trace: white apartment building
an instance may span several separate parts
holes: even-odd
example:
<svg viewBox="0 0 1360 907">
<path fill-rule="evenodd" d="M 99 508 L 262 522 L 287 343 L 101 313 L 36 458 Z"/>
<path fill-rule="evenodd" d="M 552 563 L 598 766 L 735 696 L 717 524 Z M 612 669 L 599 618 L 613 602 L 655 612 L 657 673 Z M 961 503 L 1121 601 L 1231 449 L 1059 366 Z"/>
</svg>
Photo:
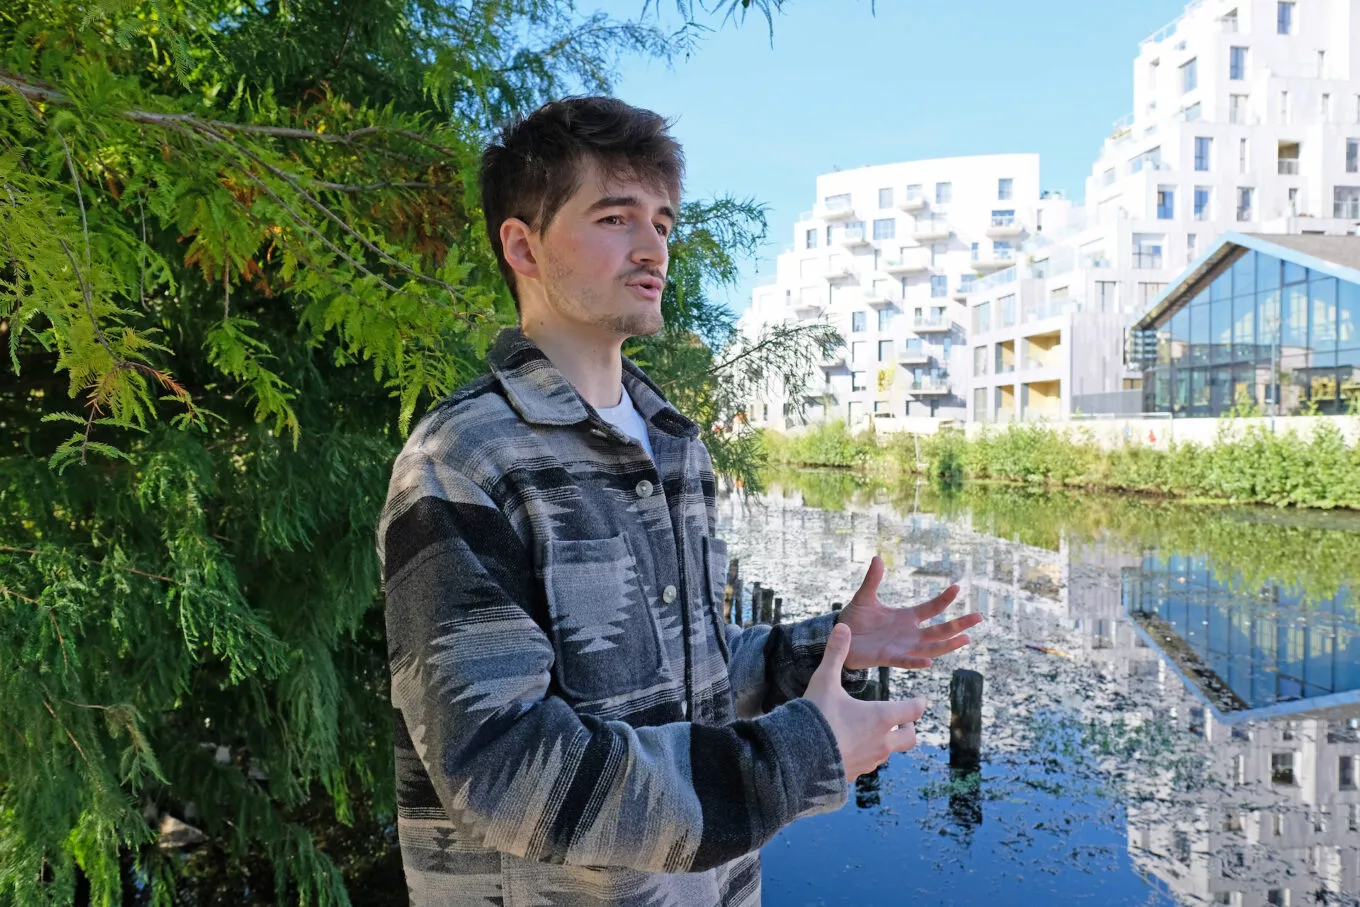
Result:
<svg viewBox="0 0 1360 907">
<path fill-rule="evenodd" d="M 1085 206 L 1026 242 L 1015 266 L 979 280 L 968 300 L 968 416 L 979 421 L 1069 417 L 1077 413 L 1128 413 L 1140 410 L 1139 374 L 1124 367 L 1124 330 L 1133 315 L 1145 309 L 1224 232 L 1353 234 L 1360 223 L 1360 5 L 1352 0 L 1192 0 L 1181 16 L 1141 42 L 1134 66 L 1134 111 L 1116 122 L 1086 182 Z"/>
<path fill-rule="evenodd" d="M 748 334 L 769 323 L 825 321 L 838 327 L 847 347 L 825 364 L 809 384 L 804 421 L 841 419 L 857 429 L 874 417 L 876 426 L 928 428 L 941 419 L 962 420 L 966 407 L 966 328 L 964 300 L 973 277 L 1013 265 L 1019 244 L 1036 233 L 1048 208 L 1068 204 L 1058 200 L 1041 200 L 1037 154 L 1003 154 L 903 162 L 824 174 L 817 178 L 815 208 L 797 219 L 793 246 L 777 257 L 775 282 L 755 289 L 751 307 L 741 321 Z M 794 425 L 781 398 L 751 402 L 750 424 L 785 429 Z"/>
</svg>

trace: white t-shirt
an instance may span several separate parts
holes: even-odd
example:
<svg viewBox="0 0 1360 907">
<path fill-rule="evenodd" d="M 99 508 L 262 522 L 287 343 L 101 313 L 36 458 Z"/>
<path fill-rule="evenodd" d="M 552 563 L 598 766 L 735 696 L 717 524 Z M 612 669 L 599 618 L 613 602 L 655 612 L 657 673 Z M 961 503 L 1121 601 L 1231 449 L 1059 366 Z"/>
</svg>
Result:
<svg viewBox="0 0 1360 907">
<path fill-rule="evenodd" d="M 621 403 L 616 407 L 598 409 L 600 415 L 624 434 L 640 443 L 649 457 L 654 459 L 653 451 L 648 435 L 646 422 L 637 411 L 626 389 L 621 386 Z"/>
</svg>

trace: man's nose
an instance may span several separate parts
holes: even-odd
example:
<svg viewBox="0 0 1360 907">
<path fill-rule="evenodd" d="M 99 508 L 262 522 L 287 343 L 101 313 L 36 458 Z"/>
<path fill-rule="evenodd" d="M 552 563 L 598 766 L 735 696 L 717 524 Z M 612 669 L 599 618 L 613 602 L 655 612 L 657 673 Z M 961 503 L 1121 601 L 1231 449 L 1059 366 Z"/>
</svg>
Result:
<svg viewBox="0 0 1360 907">
<path fill-rule="evenodd" d="M 653 227 L 649 225 L 644 230 L 640 231 L 641 235 L 634 244 L 632 252 L 632 260 L 639 264 L 647 263 L 665 268 L 668 258 L 668 247 L 666 238 Z"/>
</svg>

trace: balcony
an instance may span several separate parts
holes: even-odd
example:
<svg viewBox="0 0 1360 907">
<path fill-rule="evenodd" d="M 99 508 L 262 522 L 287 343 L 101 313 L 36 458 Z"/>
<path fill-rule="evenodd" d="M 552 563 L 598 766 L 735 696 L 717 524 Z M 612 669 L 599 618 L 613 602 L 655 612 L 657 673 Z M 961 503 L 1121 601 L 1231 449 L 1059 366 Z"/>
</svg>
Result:
<svg viewBox="0 0 1360 907">
<path fill-rule="evenodd" d="M 804 397 L 807 401 L 817 404 L 834 404 L 838 399 L 831 384 L 829 382 L 818 388 L 809 388 L 805 390 Z"/>
<path fill-rule="evenodd" d="M 913 213 L 921 211 L 926 208 L 928 203 L 924 193 L 920 192 L 911 193 L 907 192 L 897 206 L 902 210 L 909 213 Z"/>
<path fill-rule="evenodd" d="M 1298 158 L 1279 158 L 1277 161 L 1277 175 L 1298 175 L 1300 171 L 1300 163 Z"/>
<path fill-rule="evenodd" d="M 1014 215 L 1004 216 L 993 216 L 985 233 L 989 238 L 998 239 L 1005 239 L 1017 236 L 1023 232 L 1023 226 Z"/>
<path fill-rule="evenodd" d="M 837 256 L 828 260 L 827 267 L 823 277 L 829 281 L 856 277 L 857 273 L 852 260 L 846 257 Z"/>
<path fill-rule="evenodd" d="M 1135 248 L 1133 255 L 1133 265 L 1135 269 L 1161 269 L 1163 266 L 1163 257 L 1160 249 L 1150 250 Z"/>
<path fill-rule="evenodd" d="M 845 225 L 837 241 L 840 245 L 849 248 L 869 245 L 870 241 L 865 226 L 862 222 Z"/>
<path fill-rule="evenodd" d="M 898 355 L 898 362 L 904 366 L 921 365 L 928 365 L 931 361 L 931 357 L 927 352 L 923 344 L 919 343 L 910 343 Z"/>
<path fill-rule="evenodd" d="M 886 290 L 876 289 L 869 289 L 864 292 L 863 302 L 869 306 L 878 309 L 886 308 L 898 305 L 900 301 L 896 296 Z"/>
<path fill-rule="evenodd" d="M 880 269 L 886 273 L 898 276 L 928 272 L 930 268 L 929 252 L 925 249 L 906 249 L 887 256 L 882 260 Z"/>
<path fill-rule="evenodd" d="M 952 229 L 945 219 L 932 217 L 928 218 L 917 218 L 912 228 L 912 237 L 918 241 L 925 242 L 948 238 L 952 233 Z"/>
<path fill-rule="evenodd" d="M 1347 199 L 1334 201 L 1334 217 L 1348 219 L 1360 219 L 1360 199 Z"/>
<path fill-rule="evenodd" d="M 973 291 L 975 280 L 973 275 L 963 275 L 951 294 L 952 298 L 958 301 L 963 302 L 967 300 L 969 294 Z"/>
<path fill-rule="evenodd" d="M 908 381 L 906 385 L 906 391 L 910 394 L 920 396 L 945 395 L 949 394 L 949 382 L 946 377 L 938 376 L 917 376 Z"/>
<path fill-rule="evenodd" d="M 800 320 L 809 320 L 817 318 L 822 312 L 824 307 L 824 303 L 818 300 L 811 298 L 800 298 L 794 305 L 792 310 L 795 316 Z"/>
<path fill-rule="evenodd" d="M 838 196 L 825 199 L 822 204 L 815 207 L 813 214 L 820 219 L 831 221 L 853 220 L 855 216 L 855 211 L 849 196 Z"/>
<path fill-rule="evenodd" d="M 819 367 L 826 371 L 835 371 L 843 369 L 847 367 L 846 354 L 843 349 L 829 355 L 819 362 Z M 828 383 L 827 388 L 831 387 Z"/>
<path fill-rule="evenodd" d="M 913 317 L 910 327 L 912 331 L 918 334 L 929 333 L 946 333 L 951 331 L 953 327 L 952 320 L 938 313 L 931 313 Z"/>
<path fill-rule="evenodd" d="M 978 250 L 972 261 L 974 269 L 980 271 L 992 271 L 1010 266 L 1015 263 L 1015 253 L 1013 249 L 1005 248 L 994 248 L 990 250 Z"/>
</svg>

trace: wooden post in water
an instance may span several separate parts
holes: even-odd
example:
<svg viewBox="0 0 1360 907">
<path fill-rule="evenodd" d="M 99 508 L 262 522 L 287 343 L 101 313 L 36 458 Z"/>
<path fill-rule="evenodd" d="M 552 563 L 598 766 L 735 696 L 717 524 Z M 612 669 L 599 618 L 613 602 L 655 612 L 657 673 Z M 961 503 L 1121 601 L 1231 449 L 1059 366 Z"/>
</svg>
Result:
<svg viewBox="0 0 1360 907">
<path fill-rule="evenodd" d="M 783 601 L 782 597 L 774 598 L 772 625 L 778 626 L 782 621 L 782 605 Z"/>
<path fill-rule="evenodd" d="M 761 623 L 774 624 L 774 612 L 775 590 L 765 588 L 761 611 Z"/>
<path fill-rule="evenodd" d="M 950 766 L 975 772 L 980 765 L 980 754 L 982 723 L 983 676 L 976 671 L 960 668 L 953 672 L 950 690 L 951 715 L 950 724 Z"/>
<path fill-rule="evenodd" d="M 838 602 L 834 602 L 832 605 L 833 612 L 839 612 L 842 608 L 842 603 Z"/>
<path fill-rule="evenodd" d="M 733 586 L 732 617 L 732 622 L 739 627 L 742 625 L 743 595 L 742 583 L 738 582 Z"/>
<path fill-rule="evenodd" d="M 729 563 L 724 592 L 723 613 L 723 621 L 731 621 L 734 598 L 738 594 L 739 558 L 732 558 Z"/>
<path fill-rule="evenodd" d="M 744 626 L 759 623 L 760 619 L 759 613 L 763 599 L 763 592 L 761 583 L 755 581 L 752 585 L 752 590 L 750 602 L 750 619 L 743 624 Z"/>
<path fill-rule="evenodd" d="M 890 698 L 890 687 L 889 683 L 890 677 L 890 669 L 886 666 L 879 666 L 878 671 L 879 697 L 881 701 L 888 701 Z"/>
</svg>

